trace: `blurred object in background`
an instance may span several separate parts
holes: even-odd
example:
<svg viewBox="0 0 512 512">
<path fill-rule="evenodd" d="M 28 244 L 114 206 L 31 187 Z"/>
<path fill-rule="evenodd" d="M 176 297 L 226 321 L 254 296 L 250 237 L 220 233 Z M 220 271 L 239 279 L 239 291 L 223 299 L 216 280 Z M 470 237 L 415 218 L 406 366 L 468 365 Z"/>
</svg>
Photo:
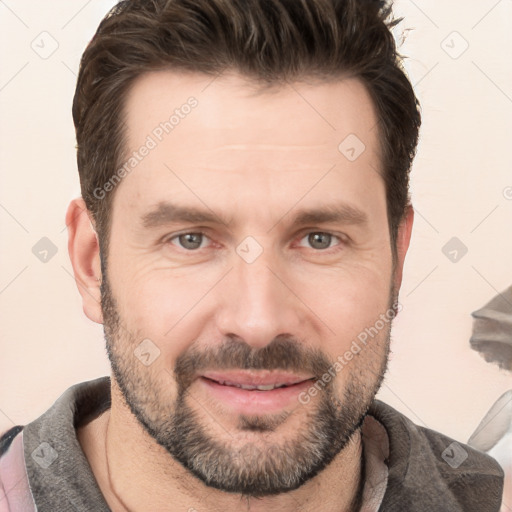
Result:
<svg viewBox="0 0 512 512">
<path fill-rule="evenodd" d="M 512 285 L 509 288 L 495 297 L 482 308 L 472 313 L 474 320 L 473 327 L 473 331 L 470 341 L 471 348 L 481 353 L 487 362 L 497 363 L 503 369 L 512 371 Z"/>
<path fill-rule="evenodd" d="M 512 286 L 495 297 L 482 308 L 472 313 L 474 319 L 473 332 L 470 341 L 471 348 L 481 353 L 486 361 L 498 364 L 500 368 L 512 372 Z M 468 440 L 467 444 L 489 454 L 498 461 L 505 471 L 504 491 L 501 512 L 512 512 L 512 389 L 503 394 L 492 406 Z"/>
</svg>

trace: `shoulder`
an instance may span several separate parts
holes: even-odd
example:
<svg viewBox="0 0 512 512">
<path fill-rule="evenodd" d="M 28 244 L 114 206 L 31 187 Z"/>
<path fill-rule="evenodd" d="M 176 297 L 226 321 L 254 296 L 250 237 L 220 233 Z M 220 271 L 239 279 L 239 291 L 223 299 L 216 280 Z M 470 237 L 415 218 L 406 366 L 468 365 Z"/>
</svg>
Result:
<svg viewBox="0 0 512 512">
<path fill-rule="evenodd" d="M 389 457 L 387 461 L 389 473 L 387 490 L 383 502 L 386 506 L 380 510 L 410 509 L 418 511 L 439 510 L 450 512 L 497 512 L 500 507 L 503 488 L 504 473 L 500 465 L 490 456 L 434 430 L 417 425 L 404 415 L 385 403 L 375 400 L 368 413 L 382 423 L 388 433 L 389 441 Z"/>
<path fill-rule="evenodd" d="M 23 440 L 23 426 L 15 426 L 3 434 L 0 438 L 0 511 L 4 512 L 15 511 L 35 512 L 36 508 L 30 488 L 27 475 L 25 462 Z"/>
</svg>

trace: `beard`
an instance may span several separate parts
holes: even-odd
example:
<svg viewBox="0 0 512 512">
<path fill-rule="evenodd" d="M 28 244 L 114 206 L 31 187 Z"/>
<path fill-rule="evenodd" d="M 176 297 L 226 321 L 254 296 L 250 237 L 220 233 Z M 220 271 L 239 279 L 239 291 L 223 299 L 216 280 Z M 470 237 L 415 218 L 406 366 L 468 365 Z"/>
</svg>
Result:
<svg viewBox="0 0 512 512">
<path fill-rule="evenodd" d="M 304 405 L 298 403 L 296 409 L 272 415 L 238 415 L 235 435 L 223 440 L 209 424 L 211 415 L 205 413 L 189 390 L 201 370 L 239 369 L 244 370 L 276 370 L 304 372 L 315 376 L 316 383 L 334 364 L 321 350 L 309 348 L 289 335 L 278 336 L 263 348 L 255 349 L 236 336 L 230 336 L 217 345 L 200 349 L 194 344 L 177 358 L 173 373 L 144 366 L 134 355 L 134 350 L 144 337 L 125 328 L 126 323 L 120 316 L 105 271 L 101 289 L 101 302 L 107 351 L 114 378 L 128 407 L 148 434 L 168 452 L 170 456 L 206 485 L 227 492 L 253 497 L 271 496 L 297 489 L 324 469 L 347 445 L 360 428 L 381 385 L 387 368 L 390 340 L 391 322 L 341 371 L 345 373 L 345 385 L 340 397 L 334 385 L 338 376 L 322 386 L 316 400 Z M 270 442 L 268 434 L 276 431 L 293 413 L 301 414 L 300 429 L 291 429 L 285 440 Z M 389 305 L 393 304 L 396 295 L 391 289 Z M 175 389 L 175 399 L 170 393 Z"/>
</svg>

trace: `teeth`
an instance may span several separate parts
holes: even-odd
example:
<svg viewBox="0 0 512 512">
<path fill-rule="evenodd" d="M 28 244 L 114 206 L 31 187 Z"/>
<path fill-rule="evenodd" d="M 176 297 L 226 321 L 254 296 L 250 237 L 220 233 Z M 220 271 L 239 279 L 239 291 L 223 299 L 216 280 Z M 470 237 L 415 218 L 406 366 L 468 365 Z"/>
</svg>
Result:
<svg viewBox="0 0 512 512">
<path fill-rule="evenodd" d="M 260 385 L 256 386 L 252 385 L 246 385 L 228 382 L 226 381 L 220 381 L 220 384 L 231 386 L 239 388 L 246 390 L 253 390 L 268 391 L 277 388 L 285 387 L 287 385 L 268 384 L 270 385 Z"/>
<path fill-rule="evenodd" d="M 273 389 L 278 386 L 272 385 L 261 385 L 256 388 L 259 390 L 263 390 L 265 391 Z"/>
<path fill-rule="evenodd" d="M 249 385 L 237 385 L 237 387 L 238 387 L 245 390 L 251 390 L 258 389 L 258 387 Z"/>
</svg>

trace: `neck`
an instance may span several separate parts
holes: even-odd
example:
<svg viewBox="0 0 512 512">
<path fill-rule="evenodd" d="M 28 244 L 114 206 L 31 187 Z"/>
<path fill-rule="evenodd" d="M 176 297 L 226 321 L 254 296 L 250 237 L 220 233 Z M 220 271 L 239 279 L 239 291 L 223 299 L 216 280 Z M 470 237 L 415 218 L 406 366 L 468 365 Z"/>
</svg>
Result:
<svg viewBox="0 0 512 512">
<path fill-rule="evenodd" d="M 245 510 L 253 512 L 297 512 L 332 512 L 342 510 L 357 512 L 364 482 L 362 475 L 364 471 L 360 429 L 356 432 L 349 443 L 324 470 L 296 490 L 273 496 L 258 498 L 225 492 L 207 486 L 172 458 L 143 428 L 122 400 L 118 391 L 112 386 L 112 409 L 82 429 L 80 440 L 102 492 L 110 508 L 115 512 L 139 512 L 145 510 L 201 510 L 231 512 Z"/>
</svg>

